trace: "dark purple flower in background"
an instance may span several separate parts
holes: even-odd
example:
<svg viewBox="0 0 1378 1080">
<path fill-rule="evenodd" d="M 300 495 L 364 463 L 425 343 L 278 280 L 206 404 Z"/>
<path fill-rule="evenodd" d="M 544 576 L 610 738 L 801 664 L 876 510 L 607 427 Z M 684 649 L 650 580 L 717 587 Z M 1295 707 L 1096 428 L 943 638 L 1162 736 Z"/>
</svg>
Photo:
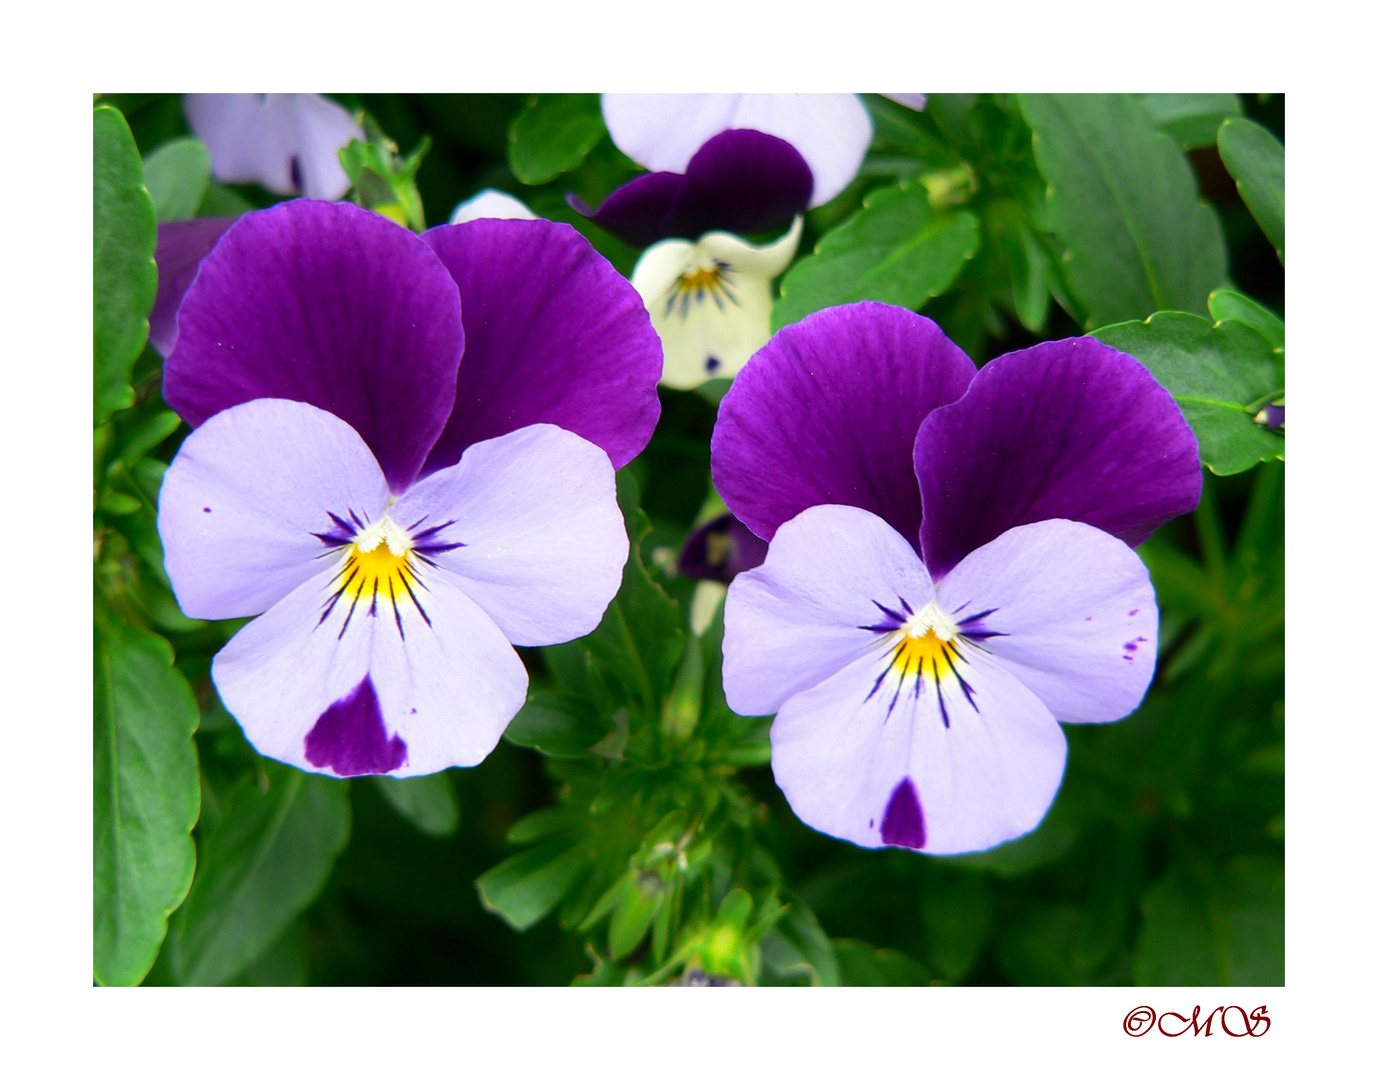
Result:
<svg viewBox="0 0 1378 1080">
<path fill-rule="evenodd" d="M 776 714 L 772 735 L 774 775 L 800 819 L 820 830 L 870 848 L 890 844 L 944 854 L 985 849 L 1027 832 L 1041 821 L 1061 781 L 1067 746 L 1058 722 L 1112 722 L 1135 709 L 1152 678 L 1158 614 L 1147 570 L 1131 549 L 1164 522 L 1195 507 L 1202 482 L 1195 438 L 1170 396 L 1135 359 L 1088 338 L 1046 343 L 995 359 L 980 370 L 928 319 L 888 305 L 861 303 L 819 312 L 777 334 L 748 365 L 722 403 L 712 445 L 714 482 L 731 511 L 770 544 L 764 563 L 732 581 L 725 611 L 724 686 L 730 706 L 746 715 Z"/>
<path fill-rule="evenodd" d="M 613 472 L 645 447 L 658 416 L 659 345 L 636 293 L 571 227 L 545 221 L 485 220 L 434 229 L 420 237 L 356 206 L 301 200 L 243 216 L 215 245 L 180 304 L 176 342 L 165 367 L 164 397 L 194 427 L 166 474 L 158 512 L 168 571 L 183 611 L 198 619 L 257 616 L 217 654 L 211 672 L 223 701 L 260 752 L 305 769 L 331 773 L 415 775 L 482 760 L 525 699 L 527 675 L 511 645 L 551 644 L 590 632 L 619 586 L 628 543 L 615 499 Z"/>
<path fill-rule="evenodd" d="M 678 569 L 682 575 L 691 578 L 729 583 L 737 574 L 760 565 L 766 556 L 767 544 L 730 513 L 725 513 L 707 522 L 692 532 L 685 542 L 679 558 Z"/>
</svg>

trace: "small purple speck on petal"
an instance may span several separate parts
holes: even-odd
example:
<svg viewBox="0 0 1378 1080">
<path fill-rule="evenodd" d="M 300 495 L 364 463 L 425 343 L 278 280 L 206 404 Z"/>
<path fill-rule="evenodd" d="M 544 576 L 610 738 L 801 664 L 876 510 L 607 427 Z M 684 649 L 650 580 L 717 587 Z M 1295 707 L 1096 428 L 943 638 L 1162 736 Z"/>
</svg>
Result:
<svg viewBox="0 0 1378 1080">
<path fill-rule="evenodd" d="M 1134 609 L 1129 612 L 1129 617 L 1138 616 L 1140 609 Z M 1090 618 L 1088 615 L 1088 621 Z"/>
<path fill-rule="evenodd" d="M 1131 652 L 1137 651 L 1138 645 L 1133 641 L 1125 643 L 1124 648 Z"/>
<path fill-rule="evenodd" d="M 924 821 L 916 789 L 911 779 L 906 776 L 894 789 L 886 807 L 881 824 L 881 838 L 884 844 L 917 849 L 922 848 L 926 840 Z"/>
<path fill-rule="evenodd" d="M 387 736 L 376 692 L 370 677 L 366 676 L 348 695 L 329 706 L 306 736 L 305 751 L 308 762 L 319 768 L 329 768 L 340 777 L 387 773 L 395 770 L 407 761 L 406 745 L 399 735 Z"/>
<path fill-rule="evenodd" d="M 203 507 L 203 512 L 206 513 L 210 513 L 212 512 L 210 507 Z"/>
<path fill-rule="evenodd" d="M 721 361 L 717 358 L 711 356 L 707 358 L 705 366 L 707 371 L 711 372 L 717 370 L 721 365 Z"/>
</svg>

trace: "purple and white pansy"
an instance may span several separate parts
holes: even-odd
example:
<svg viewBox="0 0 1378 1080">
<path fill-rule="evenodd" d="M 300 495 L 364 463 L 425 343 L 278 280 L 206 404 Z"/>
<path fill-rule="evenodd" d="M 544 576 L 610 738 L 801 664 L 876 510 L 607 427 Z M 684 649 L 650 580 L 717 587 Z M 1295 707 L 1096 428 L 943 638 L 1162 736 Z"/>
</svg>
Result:
<svg viewBox="0 0 1378 1080">
<path fill-rule="evenodd" d="M 664 384 L 687 390 L 711 378 L 733 376 L 770 336 L 771 281 L 786 269 L 798 248 L 805 210 L 835 197 L 857 173 L 873 133 L 869 116 L 857 96 L 844 94 L 604 94 L 603 115 L 614 143 L 636 162 L 653 171 L 621 186 L 595 211 L 571 196 L 571 206 L 633 245 L 647 248 L 632 273 L 632 284 L 642 296 L 665 349 Z M 742 236 L 781 232 L 768 244 L 750 244 Z"/>
<path fill-rule="evenodd" d="M 339 151 L 354 139 L 364 139 L 364 132 L 345 108 L 317 94 L 215 94 L 185 94 L 182 105 L 192 131 L 207 145 L 214 177 L 225 184 L 255 183 L 275 193 L 333 200 L 342 198 L 352 185 L 339 159 Z"/>
<path fill-rule="evenodd" d="M 712 445 L 714 480 L 730 510 L 770 545 L 763 564 L 735 576 L 726 597 L 723 677 L 727 701 L 740 714 L 776 716 L 772 729 L 773 772 L 795 812 L 812 827 L 869 848 L 892 844 L 942 855 L 986 849 L 1026 833 L 1040 823 L 1061 782 L 1067 746 L 1059 724 L 1122 719 L 1138 705 L 1154 673 L 1158 614 L 1147 569 L 1132 549 L 1160 524 L 1195 507 L 1202 487 L 1196 440 L 1173 399 L 1135 359 L 1087 337 L 1046 343 L 994 359 L 979 370 L 930 320 L 887 304 L 861 303 L 821 311 L 778 333 L 745 368 L 722 403 Z"/>
<path fill-rule="evenodd" d="M 659 345 L 636 293 L 571 227 L 546 221 L 484 220 L 433 229 L 420 237 L 357 206 L 300 200 L 243 216 L 205 259 L 179 307 L 177 337 L 163 376 L 166 400 L 194 427 L 165 476 L 157 520 L 174 592 L 188 616 L 212 619 L 255 616 L 216 656 L 211 672 L 222 700 L 260 752 L 304 769 L 338 775 L 416 775 L 483 760 L 526 697 L 527 674 L 512 646 L 561 642 L 592 631 L 619 586 L 629 544 L 615 498 L 613 472 L 646 445 L 658 416 Z"/>
</svg>

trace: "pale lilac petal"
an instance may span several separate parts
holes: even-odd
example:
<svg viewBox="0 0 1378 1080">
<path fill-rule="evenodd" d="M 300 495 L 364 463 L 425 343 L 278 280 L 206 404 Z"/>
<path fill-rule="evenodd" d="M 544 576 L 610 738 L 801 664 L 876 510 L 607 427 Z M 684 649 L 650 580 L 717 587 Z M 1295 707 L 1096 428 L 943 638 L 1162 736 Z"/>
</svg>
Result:
<svg viewBox="0 0 1378 1080">
<path fill-rule="evenodd" d="M 812 173 L 814 185 L 810 206 L 820 205 L 835 197 L 856 176 L 873 134 L 870 119 L 859 99 L 853 94 L 603 94 L 602 112 L 614 144 L 636 162 L 649 170 L 684 173 L 695 153 L 711 138 L 728 129 L 751 129 L 781 138 L 798 150 Z"/>
<path fill-rule="evenodd" d="M 468 447 L 458 464 L 425 477 L 395 504 L 390 515 L 411 532 L 420 552 L 454 575 L 458 586 L 487 613 L 514 644 L 547 645 L 580 637 L 595 629 L 620 585 L 629 545 L 615 493 L 614 473 L 606 452 L 583 438 L 549 424 L 538 424 Z"/>
<path fill-rule="evenodd" d="M 904 309 L 870 301 L 826 309 L 778 332 L 747 364 L 722 402 L 712 439 L 712 479 L 730 510 L 760 537 L 769 540 L 778 526 L 809 506 L 832 503 L 859 506 L 883 517 L 917 547 L 923 512 L 913 461 L 915 436 L 928 413 L 961 397 L 976 371 L 972 363 L 931 320 Z"/>
<path fill-rule="evenodd" d="M 1052 520 L 1015 528 L 970 554 L 938 584 L 939 604 L 956 619 L 980 617 L 963 628 L 979 636 L 980 644 L 1047 705 L 1056 719 L 1063 722 L 1100 722 L 1118 720 L 1137 708 L 1152 679 L 1156 659 L 1158 614 L 1151 580 L 1144 564 L 1127 544 L 1080 521 Z"/>
<path fill-rule="evenodd" d="M 772 766 L 776 780 L 796 814 L 813 828 L 869 848 L 890 844 L 941 855 L 984 850 L 1028 832 L 1039 824 L 1060 786 L 1067 751 L 1064 735 L 1044 704 L 991 658 L 969 649 L 970 662 L 959 665 L 967 690 L 950 676 L 937 686 L 929 679 L 916 694 L 916 678 L 886 671 L 888 653 L 874 652 L 854 662 L 814 688 L 795 695 L 782 705 L 772 727 Z"/>
<path fill-rule="evenodd" d="M 259 399 L 219 412 L 187 437 L 165 475 L 159 500 L 158 523 L 168 574 L 182 610 L 192 618 L 217 619 L 255 615 L 265 610 L 322 570 L 321 556 L 330 549 L 320 538 L 340 531 L 334 517 L 348 521 L 352 512 L 367 522 L 382 513 L 388 501 L 388 485 L 372 453 L 354 430 L 332 414 L 304 403 L 275 399 Z"/>
<path fill-rule="evenodd" d="M 433 251 L 415 235 L 379 215 L 348 204 L 298 199 L 244 215 L 226 232 L 203 262 L 178 311 L 178 338 L 165 367 L 163 390 L 168 404 L 195 427 L 220 410 L 263 396 L 305 401 L 336 414 L 358 431 L 378 459 L 395 493 L 413 481 L 451 413 L 464 336 L 458 288 Z"/>
<path fill-rule="evenodd" d="M 295 124 L 296 149 L 300 178 L 300 192 L 305 198 L 336 200 L 343 198 L 353 186 L 340 160 L 340 151 L 355 139 L 364 140 L 364 132 L 345 108 L 316 94 L 280 95 L 291 100 L 288 104 Z"/>
<path fill-rule="evenodd" d="M 457 204 L 450 218 L 450 224 L 459 224 L 469 221 L 485 218 L 514 219 L 536 219 L 538 216 L 520 200 L 504 192 L 488 187 L 469 199 Z"/>
<path fill-rule="evenodd" d="M 778 529 L 761 566 L 738 575 L 729 587 L 724 616 L 723 685 L 730 708 L 743 715 L 773 714 L 792 695 L 817 685 L 859 657 L 876 651 L 877 634 L 868 628 L 885 618 L 885 609 L 918 611 L 933 598 L 932 582 L 911 546 L 880 517 L 855 507 L 826 505 L 809 508 Z"/>
<path fill-rule="evenodd" d="M 927 95 L 919 93 L 903 93 L 899 94 L 883 94 L 882 96 L 915 111 L 922 111 L 926 106 Z"/>
<path fill-rule="evenodd" d="M 477 764 L 489 753 L 526 697 L 527 677 L 519 658 L 493 622 L 440 570 L 425 567 L 418 597 L 426 617 L 406 598 L 395 613 L 390 604 L 331 602 L 337 588 L 338 565 L 326 568 L 238 632 L 214 660 L 211 672 L 221 698 L 258 752 L 308 771 L 344 776 L 384 771 L 402 777 Z"/>
<path fill-rule="evenodd" d="M 930 571 L 938 579 L 972 551 L 1016 526 L 1054 518 L 1084 521 L 1136 546 L 1166 521 L 1197 506 L 1202 482 L 1196 439 L 1172 397 L 1140 362 L 1089 337 L 1044 343 L 996 358 L 981 369 L 960 401 L 929 416 L 919 431 L 912 454 L 923 500 L 922 551 Z"/>
</svg>

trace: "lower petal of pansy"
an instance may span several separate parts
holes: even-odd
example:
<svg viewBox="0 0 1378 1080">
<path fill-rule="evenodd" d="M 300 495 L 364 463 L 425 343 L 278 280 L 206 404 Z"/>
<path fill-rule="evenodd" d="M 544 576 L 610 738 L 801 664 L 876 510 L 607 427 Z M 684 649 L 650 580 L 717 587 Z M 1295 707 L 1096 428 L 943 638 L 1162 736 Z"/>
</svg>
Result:
<svg viewBox="0 0 1378 1080">
<path fill-rule="evenodd" d="M 418 481 L 392 508 L 389 514 L 409 531 L 421 559 L 454 574 L 462 590 L 492 618 L 512 643 L 545 646 L 591 633 L 620 586 L 630 544 L 616 499 L 614 471 L 607 454 L 593 443 L 551 424 L 537 424 L 469 446 L 458 463 Z"/>
<path fill-rule="evenodd" d="M 214 659 L 212 674 L 221 698 L 259 752 L 305 770 L 344 776 L 380 773 L 407 776 L 478 763 L 489 753 L 526 697 L 527 677 L 523 665 L 500 631 L 443 570 L 391 555 L 384 544 L 370 557 L 348 549 L 328 568 L 242 629 Z"/>
<path fill-rule="evenodd" d="M 1042 820 L 1060 785 L 1066 754 L 1065 737 L 1046 707 L 996 660 L 967 644 L 951 649 L 929 635 L 913 637 L 900 630 L 872 652 L 811 689 L 791 697 L 780 709 L 771 730 L 773 775 L 796 814 L 813 828 L 866 847 L 903 846 L 936 855 L 985 850 L 1030 831 Z"/>
<path fill-rule="evenodd" d="M 880 517 L 852 506 L 827 505 L 810 508 L 779 528 L 761 566 L 737 575 L 730 585 L 724 614 L 723 683 L 728 705 L 742 715 L 769 715 L 793 695 L 814 686 L 861 657 L 875 652 L 880 633 L 897 628 L 934 598 L 932 582 L 910 545 Z"/>
<path fill-rule="evenodd" d="M 164 477 L 159 500 L 158 523 L 168 574 L 182 611 L 194 618 L 217 619 L 258 615 L 321 571 L 321 559 L 355 530 L 376 520 L 388 504 L 388 484 L 375 458 L 356 431 L 333 414 L 301 402 L 264 397 L 217 413 L 186 438 Z"/>
<path fill-rule="evenodd" d="M 964 636 L 979 643 L 1047 705 L 1056 719 L 1065 722 L 1102 722 L 1120 719 L 1137 707 L 1152 680 L 1156 658 L 1158 613 L 1152 584 L 1145 564 L 1124 542 L 1092 526 L 1068 520 L 1050 520 L 1012 529 L 967 556 L 938 585 L 939 603 L 949 612 Z"/>
<path fill-rule="evenodd" d="M 771 280 L 785 269 L 795 253 L 802 228 L 802 217 L 797 217 L 786 235 L 766 246 L 754 246 L 726 232 L 707 233 L 694 243 L 669 239 L 646 250 L 633 270 L 631 281 L 644 301 L 664 348 L 665 357 L 662 384 L 688 390 L 711 378 L 734 376 L 770 338 Z"/>
</svg>

